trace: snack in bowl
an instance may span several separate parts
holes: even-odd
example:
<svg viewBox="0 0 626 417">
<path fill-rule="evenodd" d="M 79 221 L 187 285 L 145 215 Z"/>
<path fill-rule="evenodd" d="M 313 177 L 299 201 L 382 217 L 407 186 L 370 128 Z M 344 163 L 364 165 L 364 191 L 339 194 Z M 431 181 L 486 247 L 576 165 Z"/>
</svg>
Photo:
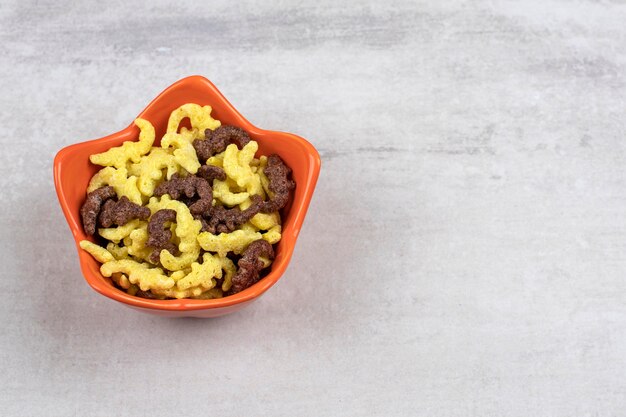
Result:
<svg viewBox="0 0 626 417">
<path fill-rule="evenodd" d="M 149 120 L 155 129 L 155 141 L 151 147 L 160 148 L 159 139 L 167 133 L 167 126 L 172 111 L 188 103 L 212 106 L 211 116 L 222 124 L 239 127 L 258 143 L 258 159 L 262 162 L 265 155 L 277 154 L 292 170 L 290 177 L 298 186 L 291 192 L 287 204 L 280 212 L 280 225 L 272 227 L 265 234 L 266 238 L 277 239 L 280 235 L 280 241 L 273 245 L 274 257 L 271 267 L 265 269 L 263 278 L 244 290 L 226 297 L 210 298 L 216 288 L 206 292 L 206 298 L 157 299 L 149 292 L 127 293 L 130 283 L 126 275 L 112 272 L 111 277 L 104 277 L 100 270 L 102 264 L 81 247 L 81 241 L 86 240 L 104 248 L 105 242 L 84 233 L 80 210 L 85 201 L 85 191 L 92 176 L 104 167 L 92 164 L 89 160 L 90 155 L 102 153 L 127 141 L 136 142 L 141 132 L 134 122 L 120 130 L 94 140 L 73 143 L 58 151 L 54 159 L 53 170 L 54 183 L 60 206 L 74 240 L 81 271 L 86 283 L 96 292 L 109 299 L 137 311 L 158 316 L 211 318 L 234 313 L 250 306 L 285 276 L 296 248 L 320 172 L 321 160 L 315 147 L 303 137 L 287 132 L 260 128 L 247 120 L 207 78 L 195 75 L 180 79 L 160 92 L 135 118 Z M 172 153 L 161 148 L 160 152 L 152 148 L 151 159 L 136 167 L 141 172 L 129 174 L 138 177 L 139 192 L 149 194 L 164 180 L 151 178 L 145 173 L 152 170 L 151 164 L 162 164 L 161 175 L 171 176 L 176 170 Z M 231 192 L 225 178 L 212 177 L 214 197 L 227 201 L 230 208 L 248 199 L 247 191 Z M 122 260 L 139 247 L 148 234 L 143 228 L 133 233 L 131 247 L 111 242 L 105 245 L 109 255 Z M 197 176 L 220 174 L 215 168 L 223 165 L 223 156 L 210 156 L 210 169 L 198 168 Z M 125 229 L 135 229 L 144 220 L 134 219 L 124 226 L 105 228 L 122 242 Z M 275 214 L 259 214 L 249 221 L 257 228 L 267 227 L 268 223 L 275 222 Z M 220 245 L 223 251 L 233 242 L 217 242 L 213 239 L 206 239 L 206 244 Z M 189 121 L 181 119 L 181 125 L 191 128 Z M 248 230 L 237 231 L 236 235 L 249 235 Z M 262 186 L 266 179 L 261 175 Z"/>
<path fill-rule="evenodd" d="M 100 240 L 101 245 L 84 239 L 79 246 L 101 264 L 100 272 L 128 294 L 151 299 L 208 299 L 219 298 L 240 292 L 259 281 L 275 259 L 273 245 L 281 240 L 281 219 L 279 211 L 286 205 L 295 186 L 290 169 L 277 154 L 256 156 L 259 145 L 244 130 L 234 126 L 225 126 L 211 116 L 211 107 L 187 102 L 171 112 L 160 146 L 154 146 L 156 133 L 150 121 L 138 117 L 134 124 L 141 130 L 138 139 L 90 156 L 91 162 L 102 167 L 90 180 L 80 213 L 85 234 Z M 187 118 L 191 128 L 180 125 Z"/>
</svg>

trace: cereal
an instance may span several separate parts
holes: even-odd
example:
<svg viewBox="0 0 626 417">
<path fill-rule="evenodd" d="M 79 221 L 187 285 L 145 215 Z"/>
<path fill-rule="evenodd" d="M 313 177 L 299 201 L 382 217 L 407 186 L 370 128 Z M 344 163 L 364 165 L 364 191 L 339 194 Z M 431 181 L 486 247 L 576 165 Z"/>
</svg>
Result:
<svg viewBox="0 0 626 417">
<path fill-rule="evenodd" d="M 270 266 L 274 257 L 272 246 L 280 240 L 282 231 L 279 210 L 285 205 L 294 186 L 289 177 L 291 171 L 277 155 L 255 157 L 259 145 L 243 130 L 233 126 L 221 126 L 219 121 L 211 117 L 211 107 L 188 103 L 170 113 L 165 135 L 161 138 L 160 145 L 154 146 L 155 130 L 151 123 L 140 118 L 135 121 L 140 130 L 139 138 L 90 157 L 91 163 L 103 166 L 90 180 L 81 213 L 85 233 L 106 239 L 105 248 L 84 239 L 79 245 L 101 263 L 101 275 L 110 278 L 114 285 L 132 295 L 160 300 L 185 298 L 206 299 L 218 298 L 241 291 L 259 280 L 261 270 Z M 188 117 L 191 128 L 179 126 Z"/>
<path fill-rule="evenodd" d="M 173 153 L 175 161 L 189 173 L 195 174 L 200 166 L 196 153 L 191 143 L 193 139 L 193 131 L 189 131 L 185 130 L 180 133 L 172 132 L 166 133 L 161 140 L 161 144 L 162 148 L 166 149 L 170 147 L 174 149 Z"/>
<path fill-rule="evenodd" d="M 242 129 L 232 126 L 221 126 L 213 131 L 211 130 L 205 130 L 205 139 L 198 139 L 194 140 L 193 145 L 196 151 L 199 160 L 205 161 L 214 155 L 223 152 L 229 144 L 235 144 L 240 150 L 250 142 L 250 136 Z"/>
<path fill-rule="evenodd" d="M 137 260 L 142 260 L 156 265 L 158 262 L 158 256 L 155 262 L 151 257 L 153 250 L 147 244 L 149 236 L 148 235 L 148 225 L 144 222 L 141 226 L 132 231 L 123 241 L 128 254 Z"/>
<path fill-rule="evenodd" d="M 221 168 L 223 168 L 223 161 L 225 152 L 221 152 L 207 159 L 206 164 L 211 166 L 215 166 Z"/>
<path fill-rule="evenodd" d="M 170 179 L 173 175 L 179 171 L 180 167 L 172 153 L 165 149 L 154 147 L 148 155 L 142 157 L 138 163 L 130 164 L 128 168 L 128 174 L 138 177 L 137 185 L 140 192 L 145 196 L 152 196 L 154 189 L 158 183 L 163 177 L 163 169 L 167 169 L 165 178 Z"/>
<path fill-rule="evenodd" d="M 111 275 L 111 279 L 120 287 L 128 290 L 133 284 L 130 283 L 127 276 L 121 273 L 117 272 Z"/>
<path fill-rule="evenodd" d="M 258 258 L 265 257 L 270 259 L 274 259 L 274 252 L 271 245 L 264 240 L 257 240 L 249 244 L 242 257 L 238 262 L 239 269 L 232 279 L 232 286 L 230 290 L 232 294 L 242 291 L 258 281 L 260 272 L 267 264 Z"/>
<path fill-rule="evenodd" d="M 128 161 L 139 162 L 141 156 L 147 154 L 150 150 L 155 139 L 155 132 L 154 128 L 150 122 L 146 120 L 138 118 L 134 122 L 136 126 L 140 129 L 139 141 L 127 141 L 118 147 L 114 147 L 103 153 L 91 155 L 89 161 L 97 165 L 119 168 L 125 168 Z"/>
<path fill-rule="evenodd" d="M 250 219 L 250 223 L 255 227 L 260 230 L 269 230 L 275 226 L 280 224 L 280 216 L 277 211 L 270 213 L 257 213 Z M 243 210 L 247 209 L 252 203 L 252 200 L 249 199 L 239 204 L 239 209 Z"/>
<path fill-rule="evenodd" d="M 259 195 L 254 195 L 250 204 L 244 211 L 236 207 L 231 209 L 227 209 L 221 206 L 217 205 L 211 208 L 202 218 L 202 231 L 207 231 L 214 234 L 217 233 L 226 233 L 234 231 L 239 226 L 245 223 L 258 213 L 261 207 L 262 201 Z"/>
<path fill-rule="evenodd" d="M 281 230 L 282 230 L 280 225 L 276 225 L 271 228 L 265 233 L 262 236 L 264 240 L 271 244 L 276 244 L 281 238 Z"/>
<path fill-rule="evenodd" d="M 221 286 L 221 290 L 227 291 L 231 288 L 232 284 L 232 279 L 236 271 L 236 267 L 232 260 L 226 257 L 220 257 L 220 261 L 222 269 L 224 273 Z"/>
<path fill-rule="evenodd" d="M 224 181 L 227 177 L 223 169 L 220 167 L 212 165 L 202 165 L 198 170 L 197 175 L 202 178 L 206 179 L 211 185 L 213 182 L 213 180 L 217 180 Z"/>
<path fill-rule="evenodd" d="M 204 292 L 198 296 L 193 296 L 190 298 L 197 299 L 201 299 L 205 300 L 218 298 L 222 298 L 223 296 L 223 292 L 221 289 L 217 288 L 213 288 Z"/>
<path fill-rule="evenodd" d="M 197 239 L 203 249 L 210 252 L 215 252 L 222 256 L 226 256 L 230 252 L 237 254 L 241 254 L 250 243 L 263 237 L 259 232 L 236 230 L 234 232 L 228 233 L 220 233 L 218 236 L 208 232 L 203 232 L 198 235 Z"/>
<path fill-rule="evenodd" d="M 116 196 L 114 189 L 110 186 L 98 188 L 88 193 L 85 203 L 81 207 L 80 212 L 82 219 L 84 232 L 88 235 L 92 235 L 95 234 L 97 223 L 97 219 L 102 207 L 103 203 L 107 200 Z"/>
<path fill-rule="evenodd" d="M 202 295 L 204 290 L 203 288 L 199 287 L 195 287 L 184 290 L 181 290 L 175 287 L 169 289 L 163 290 L 152 290 L 153 296 L 158 299 L 173 298 L 179 299 L 182 298 L 194 298 Z"/>
<path fill-rule="evenodd" d="M 106 248 L 109 253 L 117 260 L 125 259 L 129 259 L 128 249 L 129 248 L 124 246 L 120 246 L 112 242 L 109 242 Z"/>
<path fill-rule="evenodd" d="M 126 196 L 122 196 L 117 202 L 111 199 L 107 200 L 103 205 L 98 218 L 100 225 L 105 228 L 114 225 L 122 226 L 123 225 L 134 219 L 147 220 L 150 215 L 150 210 L 147 208 L 130 202 Z"/>
<path fill-rule="evenodd" d="M 105 167 L 95 174 L 90 181 L 87 190 L 89 192 L 108 185 L 113 187 L 118 197 L 126 196 L 133 203 L 141 205 L 143 201 L 141 194 L 138 188 L 137 177 L 132 175 L 128 176 L 127 168 L 121 168 Z"/>
<path fill-rule="evenodd" d="M 164 228 L 165 222 L 172 222 L 176 220 L 176 211 L 169 209 L 162 209 L 155 212 L 150 219 L 148 226 L 148 236 L 147 245 L 155 249 L 150 256 L 150 260 L 155 263 L 158 262 L 161 250 L 167 250 L 171 253 L 174 253 L 177 249 L 176 245 L 171 242 L 172 237 L 172 233 L 168 228 Z"/>
<path fill-rule="evenodd" d="M 197 238 L 202 225 L 199 221 L 195 220 L 191 214 L 188 207 L 183 203 L 176 200 L 172 200 L 168 195 L 163 195 L 160 200 L 155 197 L 150 198 L 148 206 L 153 213 L 162 209 L 171 209 L 176 211 L 176 225 L 175 234 L 180 240 L 178 248 L 182 255 L 175 256 L 168 251 L 161 251 L 160 257 L 160 261 L 163 266 L 170 271 L 174 271 L 186 268 L 199 257 L 200 247 Z"/>
<path fill-rule="evenodd" d="M 221 127 L 212 132 L 206 132 L 207 139 L 210 133 L 212 139 L 217 139 L 218 142 L 224 142 L 228 144 L 234 144 L 240 149 L 246 146 L 251 140 L 247 132 L 240 128 L 233 126 L 221 126 Z"/>
<path fill-rule="evenodd" d="M 102 264 L 100 270 L 103 276 L 110 277 L 114 273 L 122 273 L 128 276 L 130 283 L 138 285 L 142 291 L 152 290 L 167 289 L 172 288 L 175 284 L 174 280 L 166 275 L 161 268 L 154 268 L 146 263 L 140 263 L 133 260 L 113 260 Z"/>
<path fill-rule="evenodd" d="M 223 167 L 228 177 L 234 180 L 238 187 L 245 188 L 248 193 L 252 195 L 256 194 L 263 195 L 263 190 L 260 181 L 259 175 L 253 172 L 251 168 L 250 163 L 253 159 L 258 147 L 257 142 L 251 141 L 240 151 L 236 145 L 232 144 L 227 147 L 224 156 Z"/>
<path fill-rule="evenodd" d="M 211 106 L 201 106 L 197 104 L 189 103 L 181 106 L 170 114 L 169 121 L 168 119 L 167 133 L 177 133 L 180 123 L 183 119 L 188 117 L 191 124 L 194 137 L 204 137 L 205 132 L 208 128 L 211 131 L 220 127 L 221 123 L 210 116 L 212 110 Z"/>
<path fill-rule="evenodd" d="M 203 260 L 202 264 L 195 262 L 191 264 L 191 272 L 183 278 L 177 282 L 177 287 L 183 291 L 192 287 L 201 287 L 204 289 L 210 289 L 214 287 L 216 282 L 213 277 L 222 278 L 222 265 L 218 257 L 205 252 L 203 256 Z"/>
<path fill-rule="evenodd" d="M 295 187 L 295 183 L 287 178 L 291 171 L 278 155 L 273 154 L 268 157 L 267 164 L 263 171 L 269 181 L 269 189 L 273 194 L 269 202 L 264 203 L 264 206 L 261 211 L 267 213 L 278 211 L 286 205 L 291 190 Z"/>
<path fill-rule="evenodd" d="M 229 186 L 227 181 L 215 180 L 213 184 L 213 197 L 218 200 L 219 200 L 224 204 L 230 206 L 241 204 L 249 199 L 250 195 L 248 192 L 232 192 Z"/>
<path fill-rule="evenodd" d="M 106 239 L 115 243 L 119 243 L 121 241 L 125 238 L 129 236 L 132 231 L 146 224 L 146 222 L 136 219 L 138 220 L 133 220 L 125 224 L 125 225 L 114 228 L 102 228 L 98 229 L 98 234 L 102 237 Z"/>
<path fill-rule="evenodd" d="M 185 177 L 181 177 L 175 174 L 171 179 L 160 184 L 154 191 L 154 195 L 161 196 L 168 193 L 174 199 L 179 200 L 183 195 L 190 199 L 196 195 L 200 198 L 188 207 L 192 214 L 202 214 L 208 211 L 211 207 L 213 198 L 213 194 L 211 186 L 206 179 L 191 175 Z"/>
<path fill-rule="evenodd" d="M 107 262 L 115 260 L 114 259 L 113 255 L 106 249 L 87 240 L 82 240 L 79 244 L 81 248 L 93 256 L 97 261 L 102 263 Z"/>
</svg>

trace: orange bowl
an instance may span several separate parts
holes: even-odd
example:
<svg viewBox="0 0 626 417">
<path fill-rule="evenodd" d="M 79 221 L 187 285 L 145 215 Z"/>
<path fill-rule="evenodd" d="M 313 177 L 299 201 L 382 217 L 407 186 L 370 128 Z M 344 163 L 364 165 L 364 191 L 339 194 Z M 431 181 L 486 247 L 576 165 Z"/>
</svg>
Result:
<svg viewBox="0 0 626 417">
<path fill-rule="evenodd" d="M 79 247 L 79 242 L 85 239 L 94 240 L 83 232 L 79 210 L 85 198 L 88 181 L 99 168 L 89 162 L 89 155 L 102 152 L 125 141 L 138 139 L 139 129 L 133 124 L 118 132 L 102 138 L 72 145 L 58 151 L 54 161 L 54 179 L 57 196 L 74 238 L 84 278 L 93 289 L 110 298 L 140 311 L 164 316 L 179 317 L 214 317 L 234 312 L 249 304 L 275 284 L 285 271 L 291 258 L 299 232 L 305 217 L 320 171 L 320 157 L 315 148 L 303 138 L 289 133 L 264 130 L 256 127 L 244 118 L 226 99 L 209 80 L 200 76 L 191 76 L 178 81 L 166 89 L 151 102 L 138 116 L 148 120 L 154 125 L 157 139 L 162 137 L 165 132 L 170 112 L 187 102 L 213 106 L 212 116 L 226 125 L 234 125 L 246 130 L 259 145 L 259 154 L 277 153 L 292 168 L 296 189 L 289 204 L 281 212 L 283 224 L 282 239 L 275 247 L 276 255 L 269 274 L 252 286 L 236 294 L 219 299 L 203 300 L 184 299 L 174 300 L 154 300 L 132 296 L 114 286 L 110 280 L 102 276 L 99 270 L 99 263 Z"/>
</svg>

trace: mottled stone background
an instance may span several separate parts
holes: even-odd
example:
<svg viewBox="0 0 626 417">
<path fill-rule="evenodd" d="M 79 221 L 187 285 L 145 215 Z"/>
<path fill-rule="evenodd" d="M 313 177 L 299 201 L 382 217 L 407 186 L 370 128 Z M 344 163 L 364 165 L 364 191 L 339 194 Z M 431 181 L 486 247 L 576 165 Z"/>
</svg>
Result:
<svg viewBox="0 0 626 417">
<path fill-rule="evenodd" d="M 1 255 L 0 408 L 2 416 L 136 416 L 213 415 L 236 416 L 623 416 L 626 411 L 626 7 L 625 1 L 373 1 L 163 2 L 76 2 L 11 0 L 0 2 L 0 125 Z M 248 119 L 261 127 L 294 132 L 312 141 L 323 158 L 322 174 L 291 265 L 281 281 L 249 309 L 217 320 L 176 320 L 151 317 L 127 309 L 93 292 L 82 279 L 70 233 L 58 206 L 52 180 L 52 159 L 62 146 L 102 136 L 125 127 L 152 98 L 171 83 L 192 73 L 208 76 Z"/>
</svg>

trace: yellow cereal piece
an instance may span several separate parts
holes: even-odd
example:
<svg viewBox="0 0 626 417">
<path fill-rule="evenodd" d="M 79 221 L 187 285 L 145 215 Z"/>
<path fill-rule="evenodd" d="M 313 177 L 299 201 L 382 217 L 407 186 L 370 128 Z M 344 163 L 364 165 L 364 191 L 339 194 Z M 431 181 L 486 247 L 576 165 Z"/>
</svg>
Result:
<svg viewBox="0 0 626 417">
<path fill-rule="evenodd" d="M 129 177 L 127 170 L 125 167 L 120 168 L 106 167 L 96 173 L 91 179 L 87 189 L 88 193 L 93 191 L 101 187 L 109 185 L 113 187 L 118 197 L 126 196 L 131 202 L 141 205 L 142 203 L 142 197 L 138 187 L 137 178 L 135 175 Z"/>
<path fill-rule="evenodd" d="M 211 115 L 212 110 L 211 106 L 202 106 L 192 103 L 187 103 L 174 110 L 170 115 L 167 128 L 167 133 L 177 133 L 181 121 L 185 118 L 189 117 L 192 128 L 194 138 L 205 138 L 204 133 L 207 128 L 213 130 L 217 128 L 221 125 L 220 121 L 212 118 Z"/>
<path fill-rule="evenodd" d="M 107 251 L 113 255 L 113 256 L 116 260 L 125 259 L 129 259 L 128 248 L 127 246 L 121 247 L 113 242 L 109 242 L 107 245 Z"/>
<path fill-rule="evenodd" d="M 127 288 L 127 293 L 130 295 L 134 296 L 139 291 L 139 287 L 137 285 L 133 284 L 132 283 L 128 289 Z"/>
<path fill-rule="evenodd" d="M 197 296 L 193 296 L 190 298 L 199 299 L 205 299 L 203 300 L 209 299 L 222 298 L 223 296 L 223 292 L 221 289 L 217 288 L 213 288 L 204 292 Z"/>
<path fill-rule="evenodd" d="M 271 244 L 275 244 L 279 242 L 281 238 L 281 230 L 282 230 L 280 225 L 277 225 L 272 227 L 272 228 L 262 235 L 263 239 L 267 241 L 267 242 Z"/>
<path fill-rule="evenodd" d="M 254 233 L 259 231 L 257 228 L 248 221 L 239 227 L 239 230 L 241 230 L 247 233 Z"/>
<path fill-rule="evenodd" d="M 191 273 L 191 268 L 185 268 L 187 269 L 175 271 L 171 272 L 169 276 L 177 282 L 181 279 L 185 277 L 190 271 Z"/>
<path fill-rule="evenodd" d="M 213 182 L 213 197 L 217 200 L 221 201 L 224 205 L 232 206 L 237 205 L 249 200 L 249 193 L 245 192 L 232 192 L 227 182 L 215 179 Z"/>
<path fill-rule="evenodd" d="M 222 265 L 219 258 L 208 253 L 203 254 L 203 260 L 202 264 L 195 262 L 191 264 L 191 272 L 183 278 L 176 282 L 176 286 L 178 289 L 185 290 L 194 287 L 200 287 L 206 290 L 215 287 L 215 281 L 213 278 L 222 278 Z"/>
<path fill-rule="evenodd" d="M 142 157 L 138 163 L 130 164 L 128 169 L 128 173 L 138 177 L 137 185 L 140 192 L 147 197 L 152 196 L 157 184 L 163 177 L 163 170 L 167 168 L 166 178 L 170 179 L 174 173 L 178 172 L 180 167 L 173 153 L 168 150 L 161 148 L 153 147 L 149 154 Z"/>
<path fill-rule="evenodd" d="M 200 245 L 206 251 L 218 253 L 220 257 L 225 257 L 227 253 L 232 251 L 236 254 L 241 254 L 251 242 L 263 238 L 260 233 L 248 230 L 236 230 L 230 233 L 223 233 L 216 235 L 206 232 L 200 233 L 197 238 Z"/>
<path fill-rule="evenodd" d="M 182 252 L 181 255 L 177 256 L 172 255 L 168 250 L 162 250 L 160 254 L 160 261 L 163 266 L 167 269 L 171 271 L 179 270 L 188 266 L 197 259 L 199 254 L 199 250 L 196 252 Z"/>
<path fill-rule="evenodd" d="M 272 213 L 259 213 L 254 216 L 250 221 L 254 226 L 260 230 L 269 230 L 273 227 L 280 224 L 280 216 L 278 212 L 274 212 Z"/>
<path fill-rule="evenodd" d="M 195 174 L 200 166 L 195 150 L 192 144 L 193 138 L 193 131 L 184 130 L 180 133 L 172 132 L 166 133 L 161 140 L 161 147 L 165 149 L 172 147 L 174 148 L 173 154 L 175 161 L 187 171 L 192 174 Z"/>
<path fill-rule="evenodd" d="M 189 266 L 198 259 L 200 251 L 200 246 L 197 240 L 198 235 L 202 226 L 200 222 L 194 219 L 186 205 L 179 201 L 171 199 L 167 194 L 158 199 L 157 197 L 152 197 L 147 205 L 152 213 L 162 209 L 171 209 L 176 211 L 176 226 L 174 234 L 180 241 L 178 245 L 181 255 L 176 257 L 166 250 L 162 250 L 160 254 L 160 260 L 162 265 L 167 269 L 171 271 L 181 270 Z"/>
<path fill-rule="evenodd" d="M 264 155 L 259 158 L 259 168 L 257 171 L 261 185 L 266 194 L 272 198 L 274 197 L 274 193 L 269 190 L 269 184 L 270 182 L 266 175 L 265 176 L 264 170 L 267 165 L 267 157 Z"/>
<path fill-rule="evenodd" d="M 132 285 L 129 280 L 127 276 L 121 273 L 114 273 L 111 275 L 111 279 L 119 286 L 124 289 L 130 289 L 131 285 Z"/>
<path fill-rule="evenodd" d="M 149 264 L 137 262 L 133 260 L 114 260 L 103 264 L 100 269 L 103 276 L 107 277 L 111 277 L 113 273 L 122 273 L 127 275 L 130 283 L 138 285 L 142 291 L 155 290 L 165 290 L 173 287 L 176 283 L 172 278 L 165 275 L 161 268 L 152 268 Z"/>
<path fill-rule="evenodd" d="M 178 298 L 176 299 L 193 297 L 196 295 L 201 294 L 204 289 L 196 287 L 188 288 L 184 290 L 179 289 L 177 285 L 169 289 L 165 290 L 156 290 L 152 292 L 157 296 L 164 299 L 165 297 Z M 191 272 L 191 268 L 185 268 L 185 269 L 177 271 L 172 272 L 169 276 L 177 282 L 186 276 Z"/>
<path fill-rule="evenodd" d="M 246 191 L 251 195 L 260 195 L 261 197 L 265 198 L 265 193 L 261 183 L 260 176 L 257 172 L 253 172 L 251 178 L 246 187 Z"/>
<path fill-rule="evenodd" d="M 144 223 L 130 233 L 128 237 L 129 244 L 126 246 L 129 255 L 136 257 L 151 263 L 149 259 L 153 249 L 147 246 L 148 237 L 147 223 Z"/>
<path fill-rule="evenodd" d="M 98 233 L 104 238 L 117 244 L 125 238 L 129 236 L 134 229 L 140 228 L 144 224 L 146 224 L 146 222 L 136 219 L 134 219 L 124 225 L 113 228 L 99 228 Z"/>
<path fill-rule="evenodd" d="M 134 121 L 136 126 L 140 128 L 139 141 L 125 141 L 120 147 L 114 147 L 103 153 L 95 154 L 90 156 L 90 161 L 97 165 L 106 166 L 110 166 L 118 168 L 124 168 L 129 160 L 133 162 L 139 162 L 141 156 L 147 154 L 150 150 L 155 139 L 155 129 L 149 121 L 139 118 Z"/>
<path fill-rule="evenodd" d="M 221 267 L 225 274 L 223 280 L 221 288 L 223 291 L 227 291 L 231 288 L 232 284 L 232 278 L 236 272 L 236 267 L 232 260 L 226 257 L 220 257 Z"/>
<path fill-rule="evenodd" d="M 235 181 L 239 187 L 245 187 L 252 175 L 249 165 L 255 154 L 258 148 L 258 144 L 254 141 L 250 141 L 241 151 L 235 144 L 228 145 L 225 151 L 223 163 L 223 167 L 227 175 Z"/>
<path fill-rule="evenodd" d="M 186 298 L 193 298 L 202 294 L 203 289 L 198 287 L 194 287 L 186 290 L 180 290 L 176 288 L 173 288 L 165 290 L 153 290 L 152 293 L 156 295 L 164 298 L 166 297 L 179 299 Z"/>
<path fill-rule="evenodd" d="M 235 181 L 238 187 L 245 188 L 250 195 L 264 195 L 259 175 L 253 172 L 250 165 L 258 148 L 258 144 L 254 141 L 251 141 L 240 151 L 235 144 L 229 144 L 224 153 L 223 168 L 228 177 Z"/>
<path fill-rule="evenodd" d="M 270 259 L 260 255 L 259 260 L 263 262 L 263 269 L 267 268 L 268 267 L 272 264 L 272 261 Z"/>
<path fill-rule="evenodd" d="M 87 240 L 82 240 L 79 244 L 81 248 L 87 252 L 96 260 L 101 263 L 108 262 L 114 260 L 113 255 L 106 249 Z"/>
<path fill-rule="evenodd" d="M 223 167 L 223 163 L 225 152 L 225 151 L 222 152 L 214 155 L 207 159 L 207 164 L 216 166 L 221 167 Z"/>
<path fill-rule="evenodd" d="M 206 164 L 209 165 L 217 166 L 218 167 L 223 168 L 223 158 L 224 152 L 221 153 L 213 156 L 208 159 L 207 158 Z"/>
</svg>

